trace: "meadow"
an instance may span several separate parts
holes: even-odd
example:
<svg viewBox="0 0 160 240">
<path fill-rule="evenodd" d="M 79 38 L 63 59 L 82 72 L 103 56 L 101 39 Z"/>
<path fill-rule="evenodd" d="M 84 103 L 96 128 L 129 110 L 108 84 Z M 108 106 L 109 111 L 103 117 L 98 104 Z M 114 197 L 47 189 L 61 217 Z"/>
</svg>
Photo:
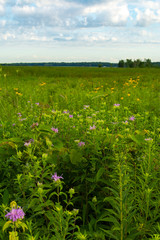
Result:
<svg viewBox="0 0 160 240">
<path fill-rule="evenodd" d="M 160 145 L 160 68 L 134 68 L 136 69 L 65 67 L 18 67 L 5 66 L 0 68 L 0 240 L 98 240 L 160 240 L 160 157 L 159 153 Z"/>
</svg>

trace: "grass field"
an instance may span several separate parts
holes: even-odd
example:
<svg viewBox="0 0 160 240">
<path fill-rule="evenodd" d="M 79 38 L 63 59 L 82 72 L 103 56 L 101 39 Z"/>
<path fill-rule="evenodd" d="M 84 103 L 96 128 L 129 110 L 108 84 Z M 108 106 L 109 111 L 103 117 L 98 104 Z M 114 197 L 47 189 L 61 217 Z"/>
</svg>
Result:
<svg viewBox="0 0 160 240">
<path fill-rule="evenodd" d="M 124 69 L 113 68 L 33 67 L 0 67 L 0 203 L 0 239 L 7 240 L 62 240 L 66 239 L 73 240 L 105 240 L 142 240 L 149 239 L 156 240 L 160 239 L 160 157 L 159 153 L 160 145 L 160 68 Z"/>
</svg>

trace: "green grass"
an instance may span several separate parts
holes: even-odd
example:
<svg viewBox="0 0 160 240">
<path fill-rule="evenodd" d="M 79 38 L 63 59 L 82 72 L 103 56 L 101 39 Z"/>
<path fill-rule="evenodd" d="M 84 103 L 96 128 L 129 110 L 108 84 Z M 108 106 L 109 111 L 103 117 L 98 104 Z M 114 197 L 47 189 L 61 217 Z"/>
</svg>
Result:
<svg viewBox="0 0 160 240">
<path fill-rule="evenodd" d="M 1 67 L 0 72 L 0 177 L 0 193 L 2 197 L 0 201 L 0 226 L 3 227 L 6 221 L 5 210 L 9 209 L 9 203 L 15 201 L 26 212 L 25 219 L 19 223 L 25 222 L 27 228 L 25 233 L 18 231 L 19 239 L 58 239 L 79 239 L 102 240 L 106 239 L 131 240 L 160 239 L 160 214 L 159 210 L 160 204 L 159 198 L 160 194 L 159 152 L 160 136 L 159 103 L 160 93 L 160 69 L 156 68 L 136 69 L 56 67 Z M 50 178 L 56 171 L 59 177 L 62 173 L 64 179 L 57 183 Z M 0 232 L 0 239 L 8 240 L 7 230 Z M 79 146 L 80 142 L 84 142 L 84 146 Z M 75 215 L 74 208 L 79 210 Z M 71 194 L 72 187 L 75 193 Z M 121 104 L 117 107 L 113 104 Z M 58 132 L 53 131 L 58 128 Z"/>
</svg>

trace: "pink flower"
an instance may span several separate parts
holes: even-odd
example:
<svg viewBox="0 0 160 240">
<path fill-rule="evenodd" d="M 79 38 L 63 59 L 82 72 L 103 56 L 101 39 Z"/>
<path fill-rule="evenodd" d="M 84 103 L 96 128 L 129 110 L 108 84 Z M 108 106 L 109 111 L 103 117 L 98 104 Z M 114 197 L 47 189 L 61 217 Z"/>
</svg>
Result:
<svg viewBox="0 0 160 240">
<path fill-rule="evenodd" d="M 69 115 L 69 118 L 73 118 L 73 115 Z"/>
<path fill-rule="evenodd" d="M 135 119 L 135 117 L 133 116 L 129 118 L 130 121 L 134 121 Z"/>
<path fill-rule="evenodd" d="M 92 130 L 96 129 L 96 126 L 94 125 L 92 126 L 90 126 L 90 130 Z"/>
<path fill-rule="evenodd" d="M 115 107 L 119 107 L 121 105 L 119 104 L 114 104 Z"/>
<path fill-rule="evenodd" d="M 85 145 L 85 142 L 82 142 L 82 141 L 78 143 L 79 148 L 80 147 Z"/>
<path fill-rule="evenodd" d="M 56 133 L 58 133 L 58 128 L 53 128 L 53 127 L 50 129 Z"/>
<path fill-rule="evenodd" d="M 64 178 L 61 176 L 57 176 L 57 173 L 55 171 L 54 175 L 52 175 L 51 179 L 55 180 L 53 181 L 57 181 Z"/>
<path fill-rule="evenodd" d="M 25 214 L 21 208 L 22 207 L 17 207 L 19 208 L 12 208 L 12 210 L 8 213 L 5 215 L 5 217 L 13 221 L 14 222 L 18 220 L 19 218 L 20 220 L 24 218 Z"/>
</svg>

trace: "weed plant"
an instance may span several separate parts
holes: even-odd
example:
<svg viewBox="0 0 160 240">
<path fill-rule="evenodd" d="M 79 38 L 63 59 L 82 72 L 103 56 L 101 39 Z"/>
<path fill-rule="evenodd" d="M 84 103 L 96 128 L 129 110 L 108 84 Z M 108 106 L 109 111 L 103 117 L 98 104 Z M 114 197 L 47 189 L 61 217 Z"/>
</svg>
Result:
<svg viewBox="0 0 160 240">
<path fill-rule="evenodd" d="M 21 240 L 62 240 L 66 239 L 71 240 L 142 240 L 149 239 L 156 240 L 160 239 L 160 166 L 159 149 L 160 143 L 159 96 L 160 69 L 138 69 L 50 67 L 8 67 L 0 67 L 0 197 L 0 239 Z M 13 216 L 20 207 L 25 215 L 14 220 Z M 10 216 L 9 221 L 6 216 Z"/>
</svg>

